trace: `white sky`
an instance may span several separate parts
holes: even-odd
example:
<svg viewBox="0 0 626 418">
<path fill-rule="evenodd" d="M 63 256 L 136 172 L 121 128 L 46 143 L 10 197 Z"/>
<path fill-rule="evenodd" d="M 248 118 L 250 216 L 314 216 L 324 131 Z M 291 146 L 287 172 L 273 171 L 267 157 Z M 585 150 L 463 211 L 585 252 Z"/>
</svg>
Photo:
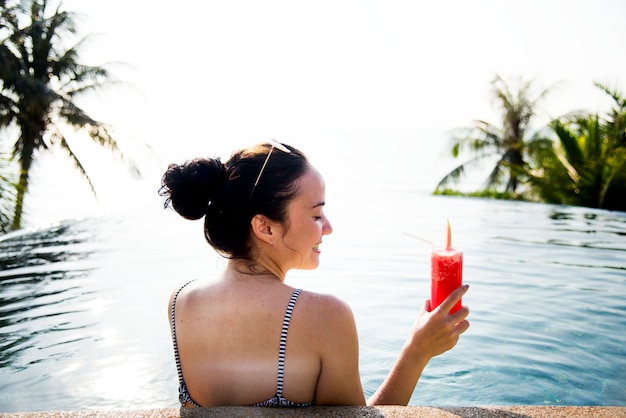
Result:
<svg viewBox="0 0 626 418">
<path fill-rule="evenodd" d="M 340 142 L 347 147 L 385 141 L 387 158 L 403 151 L 404 146 L 420 156 L 426 170 L 434 175 L 427 188 L 452 166 L 448 163 L 436 164 L 446 146 L 437 135 L 483 118 L 498 123 L 490 98 L 490 82 L 495 75 L 533 79 L 543 88 L 560 83 L 545 103 L 545 115 L 554 116 L 579 108 L 601 112 L 606 99 L 592 83 L 599 80 L 626 92 L 626 56 L 623 43 L 626 36 L 626 2 L 619 0 L 582 1 L 574 0 L 477 1 L 455 0 L 431 1 L 398 0 L 302 1 L 251 0 L 164 2 L 141 0 L 110 0 L 106 1 L 64 0 L 64 8 L 82 13 L 81 34 L 96 33 L 81 53 L 85 63 L 121 62 L 109 68 L 128 85 L 114 88 L 81 103 L 91 115 L 116 127 L 121 141 L 145 141 L 157 152 L 148 170 L 151 194 L 165 165 L 199 155 L 228 155 L 232 149 L 273 137 L 299 147 L 323 161 L 330 147 Z M 58 163 L 59 156 L 42 160 L 29 205 L 34 217 L 44 221 L 92 212 L 98 206 L 76 186 L 70 199 L 66 185 L 74 183 L 72 171 L 58 168 L 52 177 L 48 168 Z M 104 164 L 91 172 L 102 193 L 101 206 L 123 207 L 126 192 L 136 193 L 137 184 L 113 175 L 116 169 Z M 66 195 L 65 203 L 58 202 L 43 215 L 35 209 L 49 196 Z"/>
</svg>

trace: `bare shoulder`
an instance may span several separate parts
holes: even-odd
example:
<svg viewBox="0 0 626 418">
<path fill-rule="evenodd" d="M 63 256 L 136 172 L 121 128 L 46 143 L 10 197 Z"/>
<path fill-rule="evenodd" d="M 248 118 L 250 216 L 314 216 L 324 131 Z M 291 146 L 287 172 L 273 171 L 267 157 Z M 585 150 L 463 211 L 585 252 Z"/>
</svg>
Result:
<svg viewBox="0 0 626 418">
<path fill-rule="evenodd" d="M 301 295 L 302 301 L 297 302 L 301 305 L 302 311 L 307 318 L 311 326 L 323 330 L 325 335 L 329 335 L 332 331 L 341 332 L 347 328 L 354 328 L 354 318 L 352 310 L 346 302 L 333 295 L 304 291 Z"/>
<path fill-rule="evenodd" d="M 330 315 L 338 315 L 342 316 L 347 314 L 352 315 L 352 311 L 349 305 L 344 301 L 333 295 L 318 293 L 307 291 L 303 291 L 298 299 L 301 300 L 308 310 L 319 315 L 327 314 Z"/>
<path fill-rule="evenodd" d="M 204 293 L 208 288 L 207 284 L 199 280 L 194 280 L 183 284 L 172 291 L 168 303 L 168 312 L 171 316 L 172 307 L 175 300 L 177 313 L 185 309 L 195 306 Z"/>
</svg>

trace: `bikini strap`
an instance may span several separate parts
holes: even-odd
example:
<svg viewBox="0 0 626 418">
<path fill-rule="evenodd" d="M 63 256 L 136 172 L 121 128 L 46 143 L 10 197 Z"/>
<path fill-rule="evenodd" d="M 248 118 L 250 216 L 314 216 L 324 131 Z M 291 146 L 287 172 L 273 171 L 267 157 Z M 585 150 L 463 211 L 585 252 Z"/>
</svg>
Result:
<svg viewBox="0 0 626 418">
<path fill-rule="evenodd" d="M 293 310 L 298 297 L 301 292 L 301 289 L 295 289 L 288 304 L 285 314 L 282 329 L 280 341 L 278 366 L 277 387 L 277 396 L 282 397 L 284 377 L 284 369 L 286 345 L 288 330 Z"/>
<path fill-rule="evenodd" d="M 173 297 L 170 309 L 170 320 L 175 360 L 179 382 L 179 400 L 182 405 L 189 403 L 196 407 L 202 407 L 192 399 L 186 387 L 183 377 L 177 342 L 175 319 L 175 309 L 176 301 L 181 291 L 188 285 L 195 280 L 191 280 L 179 288 Z"/>
</svg>

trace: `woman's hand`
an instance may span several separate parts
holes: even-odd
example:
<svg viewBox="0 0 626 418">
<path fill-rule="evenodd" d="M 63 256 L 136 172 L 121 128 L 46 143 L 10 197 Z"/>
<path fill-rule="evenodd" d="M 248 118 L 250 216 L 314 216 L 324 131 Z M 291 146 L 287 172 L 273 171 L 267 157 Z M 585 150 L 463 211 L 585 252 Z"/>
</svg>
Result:
<svg viewBox="0 0 626 418">
<path fill-rule="evenodd" d="M 464 306 L 453 314 L 448 314 L 452 308 L 462 297 L 467 291 L 470 285 L 464 285 L 456 289 L 447 297 L 445 301 L 432 311 L 430 311 L 430 300 L 426 300 L 412 329 L 411 335 L 407 342 L 409 352 L 421 356 L 425 355 L 431 358 L 447 351 L 454 347 L 458 341 L 460 335 L 466 331 L 469 327 L 469 323 L 466 319 L 469 313 L 469 309 Z"/>
<path fill-rule="evenodd" d="M 466 292 L 470 286 L 464 285 L 453 291 L 443 303 L 431 312 L 429 312 L 430 301 L 426 300 L 406 342 L 397 360 L 389 374 L 381 386 L 368 401 L 368 405 L 407 405 L 423 370 L 432 357 L 441 354 L 455 346 L 460 335 L 468 329 L 469 323 L 466 319 L 470 310 L 464 306 L 453 314 L 448 313 Z"/>
</svg>

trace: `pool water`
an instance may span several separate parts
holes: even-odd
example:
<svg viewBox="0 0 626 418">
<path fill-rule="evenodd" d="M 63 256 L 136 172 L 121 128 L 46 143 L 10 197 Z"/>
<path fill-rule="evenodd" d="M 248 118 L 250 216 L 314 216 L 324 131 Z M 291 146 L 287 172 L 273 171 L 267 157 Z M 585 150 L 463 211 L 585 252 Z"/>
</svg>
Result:
<svg viewBox="0 0 626 418">
<path fill-rule="evenodd" d="M 433 359 L 424 372 L 411 400 L 411 405 L 626 405 L 626 213 L 563 206 L 436 196 L 399 186 L 375 191 L 354 189 L 329 192 L 327 212 L 335 231 L 323 241 L 321 266 L 315 271 L 297 271 L 289 274 L 288 283 L 305 289 L 334 294 L 347 301 L 354 310 L 360 337 L 360 369 L 366 397 L 374 392 L 390 368 L 420 308 L 429 295 L 429 246 L 404 234 L 405 231 L 443 244 L 446 219 L 451 219 L 454 246 L 464 250 L 464 280 L 471 286 L 463 301 L 471 308 L 470 327 L 453 350 Z M 158 202 L 151 202 L 149 208 L 66 222 L 0 237 L 0 412 L 56 410 L 177 407 L 177 380 L 168 326 L 167 301 L 172 290 L 191 278 L 215 277 L 225 264 L 204 241 L 200 222 L 185 221 L 173 212 L 160 210 Z"/>
</svg>

